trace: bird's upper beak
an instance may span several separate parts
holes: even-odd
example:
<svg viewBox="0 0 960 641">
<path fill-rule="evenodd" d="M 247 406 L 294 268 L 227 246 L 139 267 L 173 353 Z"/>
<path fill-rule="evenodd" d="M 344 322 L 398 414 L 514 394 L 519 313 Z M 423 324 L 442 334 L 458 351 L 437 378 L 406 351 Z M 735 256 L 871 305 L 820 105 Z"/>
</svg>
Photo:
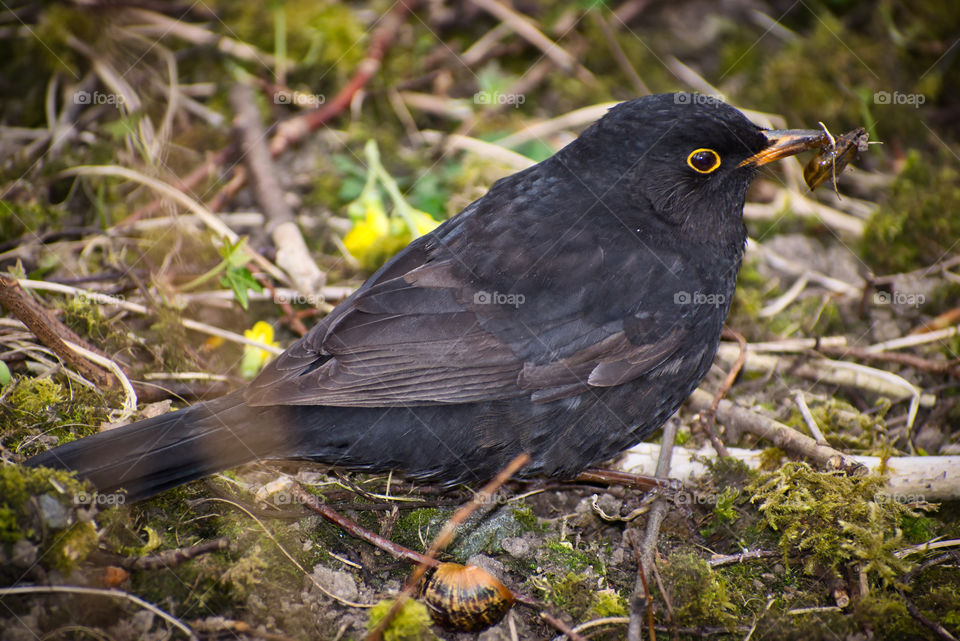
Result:
<svg viewBox="0 0 960 641">
<path fill-rule="evenodd" d="M 822 130 L 808 130 L 793 129 L 789 130 L 768 130 L 763 132 L 770 143 L 766 148 L 742 161 L 739 166 L 760 166 L 776 160 L 791 156 L 804 151 L 821 147 L 829 142 L 829 136 Z"/>
</svg>

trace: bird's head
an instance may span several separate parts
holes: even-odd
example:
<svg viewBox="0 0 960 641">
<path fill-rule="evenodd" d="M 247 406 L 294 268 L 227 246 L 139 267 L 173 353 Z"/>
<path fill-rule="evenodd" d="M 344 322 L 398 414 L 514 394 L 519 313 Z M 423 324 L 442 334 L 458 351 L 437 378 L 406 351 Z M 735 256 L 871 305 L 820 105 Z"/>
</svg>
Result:
<svg viewBox="0 0 960 641">
<path fill-rule="evenodd" d="M 741 248 L 744 236 L 742 213 L 748 187 L 761 165 L 825 144 L 825 132 L 818 130 L 764 130 L 752 122 L 741 112 L 718 99 L 698 94 L 675 93 L 648 96 L 623 103 L 615 107 L 569 147 L 568 159 L 574 163 L 580 158 L 615 157 L 608 169 L 616 175 L 606 177 L 602 184 L 615 184 L 606 197 L 631 199 L 666 224 L 676 228 L 679 236 L 686 239 L 729 244 L 738 239 Z M 590 173 L 598 171 L 595 166 L 582 168 Z"/>
</svg>

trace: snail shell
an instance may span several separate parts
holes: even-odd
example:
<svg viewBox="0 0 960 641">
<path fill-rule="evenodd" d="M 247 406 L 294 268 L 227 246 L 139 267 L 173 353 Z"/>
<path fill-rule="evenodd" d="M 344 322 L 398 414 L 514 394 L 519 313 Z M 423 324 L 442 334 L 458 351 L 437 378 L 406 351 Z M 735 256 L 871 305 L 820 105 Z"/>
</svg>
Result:
<svg viewBox="0 0 960 641">
<path fill-rule="evenodd" d="M 470 565 L 466 566 L 454 563 L 441 563 L 423 585 L 419 596 L 426 605 L 435 623 L 448 629 L 467 632 L 479 632 L 499 622 L 514 603 L 513 594 L 504 585 L 482 568 Z"/>
</svg>

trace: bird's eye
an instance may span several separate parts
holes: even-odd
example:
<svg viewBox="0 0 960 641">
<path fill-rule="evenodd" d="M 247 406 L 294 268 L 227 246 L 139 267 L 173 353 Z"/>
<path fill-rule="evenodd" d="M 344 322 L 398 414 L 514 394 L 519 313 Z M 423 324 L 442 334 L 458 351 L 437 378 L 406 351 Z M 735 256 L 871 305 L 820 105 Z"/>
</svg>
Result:
<svg viewBox="0 0 960 641">
<path fill-rule="evenodd" d="M 688 155 L 687 160 L 687 164 L 698 173 L 705 174 L 711 173 L 719 167 L 722 162 L 718 153 L 711 149 L 701 148 L 695 150 Z"/>
</svg>

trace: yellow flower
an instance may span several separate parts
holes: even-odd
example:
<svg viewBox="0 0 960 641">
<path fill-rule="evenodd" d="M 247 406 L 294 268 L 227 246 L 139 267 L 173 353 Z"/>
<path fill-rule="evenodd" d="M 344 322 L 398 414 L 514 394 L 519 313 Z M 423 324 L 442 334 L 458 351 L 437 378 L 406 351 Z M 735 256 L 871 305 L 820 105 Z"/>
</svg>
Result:
<svg viewBox="0 0 960 641">
<path fill-rule="evenodd" d="M 414 224 L 415 229 L 411 230 L 415 238 L 426 234 L 432 231 L 441 224 L 428 213 L 417 209 L 411 208 L 409 215 Z"/>
<path fill-rule="evenodd" d="M 241 372 L 244 378 L 251 379 L 255 377 L 272 356 L 271 353 L 261 348 L 245 344 L 241 366 Z M 250 329 L 244 331 L 244 338 L 275 347 L 280 347 L 274 340 L 274 331 L 271 325 L 263 321 L 259 321 Z"/>
</svg>

